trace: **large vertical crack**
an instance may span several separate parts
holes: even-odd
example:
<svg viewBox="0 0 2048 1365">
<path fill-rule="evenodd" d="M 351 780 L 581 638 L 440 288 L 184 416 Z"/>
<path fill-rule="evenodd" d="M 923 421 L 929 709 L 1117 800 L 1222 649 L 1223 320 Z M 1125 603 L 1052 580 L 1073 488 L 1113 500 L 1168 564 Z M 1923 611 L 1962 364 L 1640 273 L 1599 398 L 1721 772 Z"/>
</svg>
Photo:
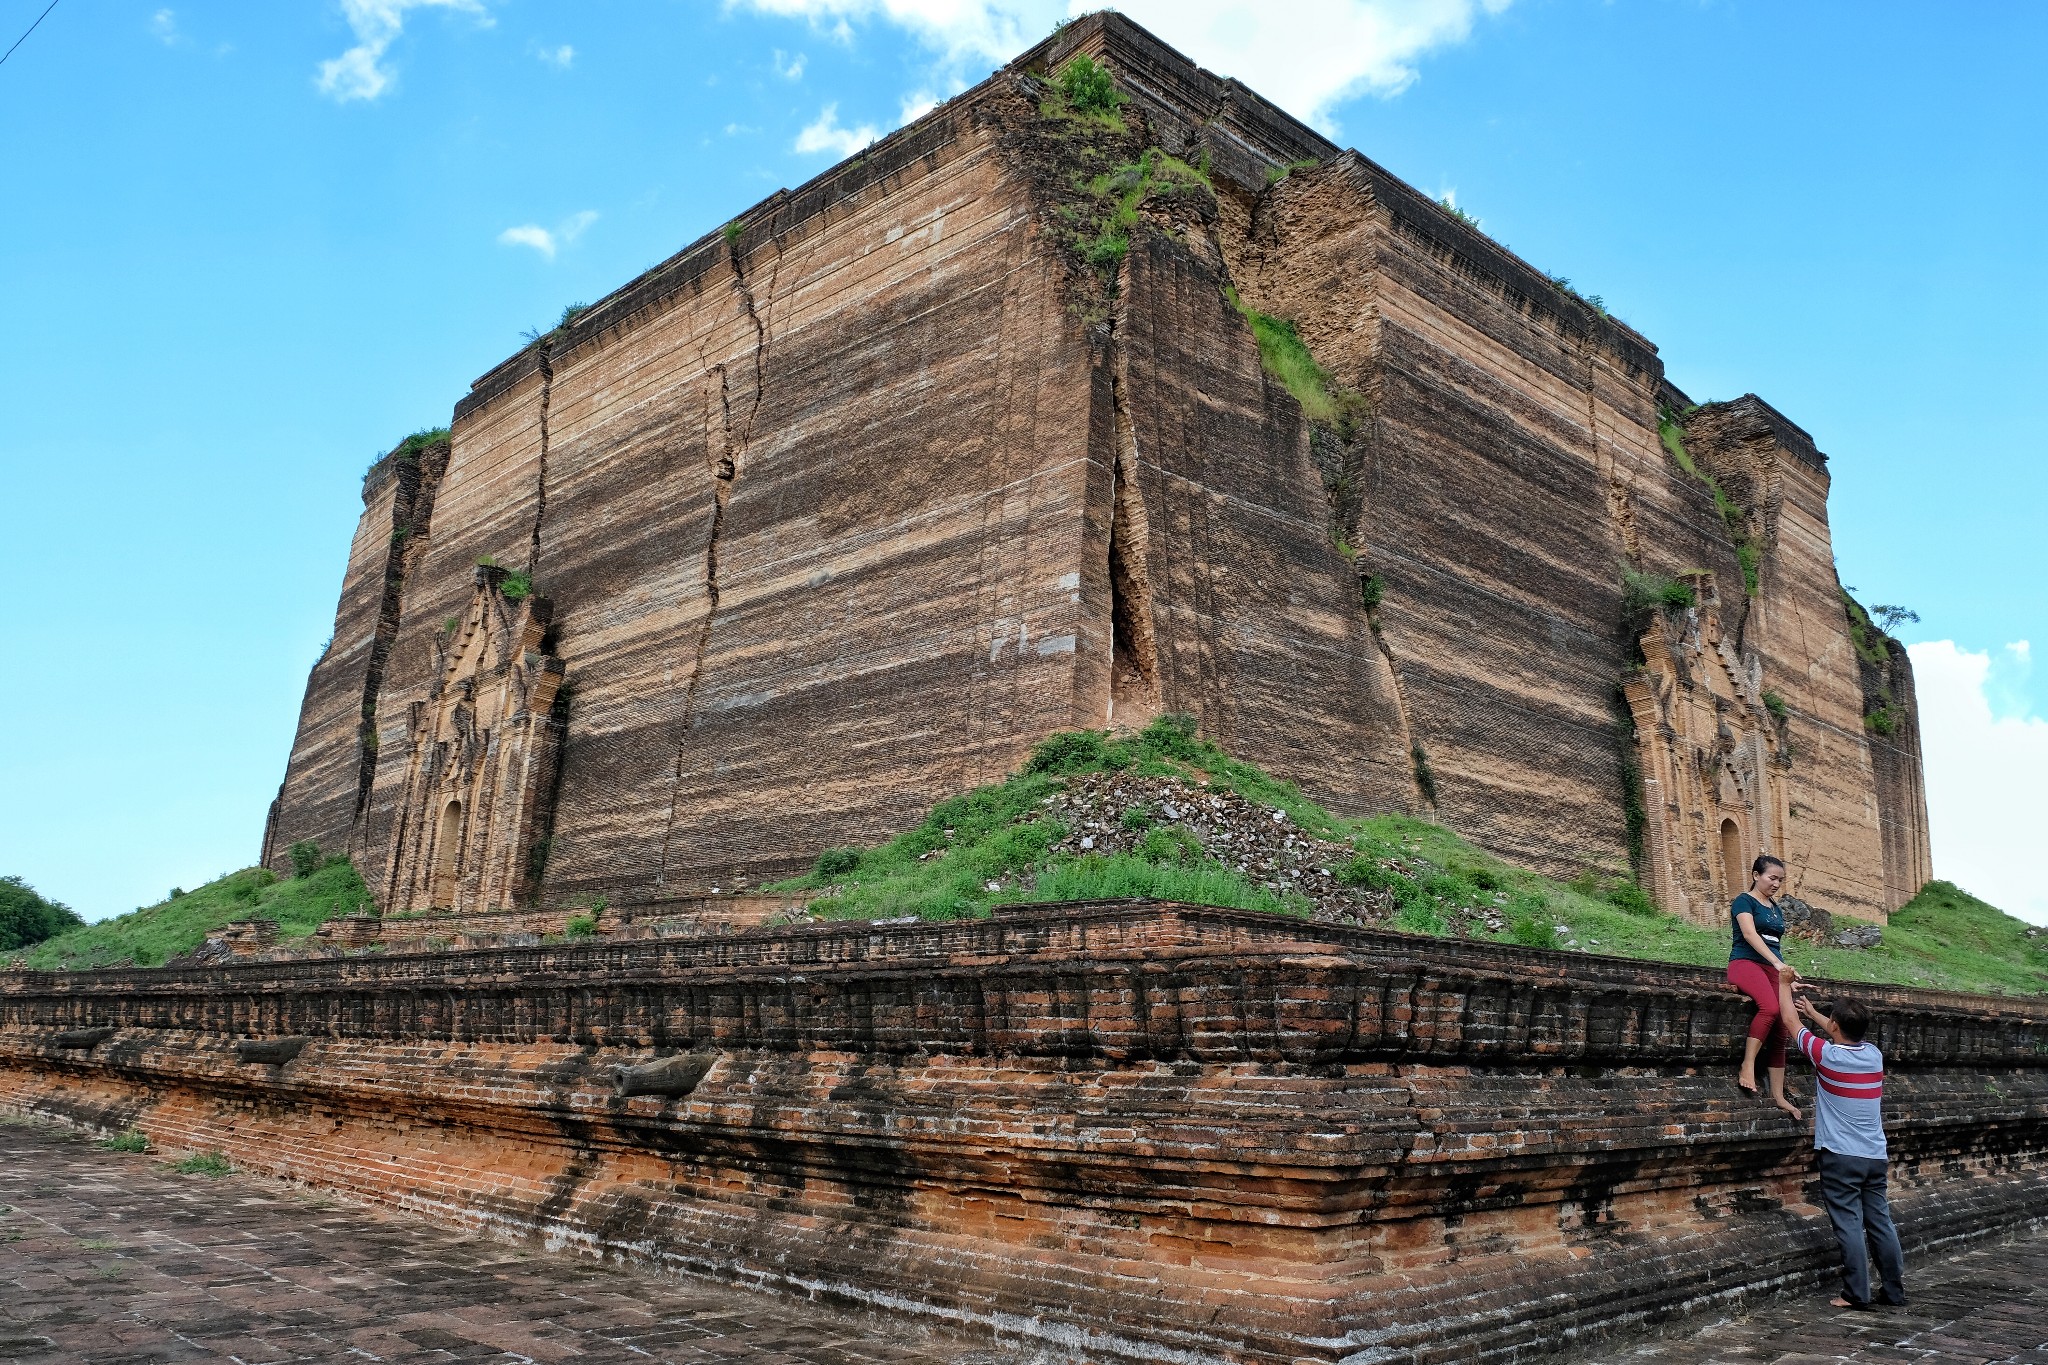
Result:
<svg viewBox="0 0 2048 1365">
<path fill-rule="evenodd" d="M 720 438 L 715 446 L 707 440 L 707 453 L 716 452 L 709 462 L 712 504 L 702 560 L 701 579 L 705 596 L 705 609 L 694 639 L 684 693 L 656 886 L 666 885 L 685 755 L 696 716 L 696 698 L 721 600 L 720 557 L 728 503 L 742 467 L 765 390 L 765 360 L 770 334 L 757 304 L 738 237 L 730 237 L 727 244 L 731 277 L 743 316 L 753 329 L 751 389 L 743 416 L 736 416 L 730 367 L 723 363 L 711 367 L 718 380 Z M 768 283 L 771 307 L 780 247 L 778 242 Z"/>
<path fill-rule="evenodd" d="M 1385 639 L 1378 611 L 1380 586 L 1376 575 L 1361 578 L 1361 594 L 1364 599 L 1369 634 L 1386 668 L 1400 730 L 1399 742 L 1407 749 L 1411 762 L 1411 778 L 1417 795 L 1425 804 L 1425 813 L 1434 819 L 1438 802 L 1433 772 L 1425 749 L 1417 737 L 1397 662 L 1391 648 Z"/>
<path fill-rule="evenodd" d="M 526 570 L 529 577 L 537 573 L 541 552 L 542 538 L 547 506 L 547 471 L 550 443 L 550 416 L 553 374 L 550 339 L 543 337 L 536 345 L 538 366 L 541 378 L 539 406 L 539 452 L 534 517 Z"/>
<path fill-rule="evenodd" d="M 1121 347 L 1110 380 L 1115 447 L 1111 472 L 1112 512 L 1108 551 L 1112 646 L 1110 694 L 1105 723 L 1114 723 L 1121 714 L 1127 724 L 1142 722 L 1157 714 L 1161 703 L 1152 595 L 1146 554 L 1150 543 L 1147 518 L 1137 478 L 1138 458 L 1135 435 L 1125 396 Z"/>
<path fill-rule="evenodd" d="M 354 843 L 353 829 L 359 828 L 371 795 L 378 752 L 377 705 L 383 674 L 400 622 L 404 586 L 409 572 L 424 554 L 436 489 L 450 459 L 451 445 L 445 439 L 422 446 L 407 459 L 402 448 L 394 466 L 398 485 L 394 498 L 391 539 L 387 553 L 382 596 L 363 684 L 358 727 L 359 758 L 350 843 Z"/>
</svg>

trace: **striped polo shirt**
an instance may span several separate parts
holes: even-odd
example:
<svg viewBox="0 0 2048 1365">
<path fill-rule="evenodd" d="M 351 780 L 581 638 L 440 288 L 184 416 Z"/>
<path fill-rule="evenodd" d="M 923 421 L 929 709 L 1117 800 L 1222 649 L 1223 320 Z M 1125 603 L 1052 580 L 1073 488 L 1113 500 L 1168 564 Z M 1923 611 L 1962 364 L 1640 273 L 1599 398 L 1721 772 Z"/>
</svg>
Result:
<svg viewBox="0 0 2048 1365">
<path fill-rule="evenodd" d="M 1814 1066 L 1817 1081 L 1815 1147 L 1845 1156 L 1878 1160 L 1887 1160 L 1888 1152 L 1882 1121 L 1883 1059 L 1879 1048 L 1867 1042 L 1851 1045 L 1836 1044 L 1802 1027 L 1797 1031 L 1797 1047 Z"/>
</svg>

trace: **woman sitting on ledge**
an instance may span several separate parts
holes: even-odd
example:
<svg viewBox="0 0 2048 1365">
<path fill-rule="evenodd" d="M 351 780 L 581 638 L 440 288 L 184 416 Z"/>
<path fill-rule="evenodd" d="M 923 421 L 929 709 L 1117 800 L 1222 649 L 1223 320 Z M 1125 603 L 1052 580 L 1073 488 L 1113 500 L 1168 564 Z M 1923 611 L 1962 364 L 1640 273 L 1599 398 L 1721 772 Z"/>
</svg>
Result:
<svg viewBox="0 0 2048 1365">
<path fill-rule="evenodd" d="M 1783 964 L 1781 944 L 1785 923 L 1775 898 L 1785 880 L 1785 866 L 1779 858 L 1763 853 L 1752 864 L 1750 889 L 1733 900 L 1731 911 L 1734 928 L 1727 980 L 1754 1000 L 1758 1009 L 1751 1023 L 1737 1083 L 1746 1093 L 1757 1094 L 1756 1066 L 1760 1053 L 1766 1066 L 1772 1104 L 1799 1121 L 1804 1115 L 1787 1098 L 1784 1092 L 1788 1029 L 1780 1017 L 1778 970 Z"/>
</svg>

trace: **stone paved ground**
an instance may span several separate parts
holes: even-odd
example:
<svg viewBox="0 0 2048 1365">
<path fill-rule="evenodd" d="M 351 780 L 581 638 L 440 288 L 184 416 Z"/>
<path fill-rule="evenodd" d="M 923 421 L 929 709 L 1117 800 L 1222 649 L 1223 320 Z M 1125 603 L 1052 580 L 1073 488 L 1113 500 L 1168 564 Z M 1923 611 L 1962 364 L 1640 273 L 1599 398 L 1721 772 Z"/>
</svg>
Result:
<svg viewBox="0 0 2048 1365">
<path fill-rule="evenodd" d="M 176 1173 L 154 1156 L 106 1151 L 66 1129 L 0 1122 L 0 1360 L 72 1365 L 150 1365 L 188 1361 L 500 1362 L 632 1362 L 636 1365 L 1009 1365 L 1034 1353 L 949 1338 L 916 1322 L 884 1321 L 736 1288 L 634 1271 L 451 1233 L 416 1218 L 371 1212 L 263 1179 Z"/>
<path fill-rule="evenodd" d="M 0 1121 L 0 1360 L 72 1365 L 150 1365 L 178 1361 L 589 1362 L 700 1365 L 1058 1365 L 1054 1356 L 949 1337 L 929 1328 L 455 1235 L 408 1216 L 378 1214 L 249 1176 L 180 1175 L 152 1156 L 105 1151 L 63 1129 Z M 1910 1309 L 1857 1314 L 1828 1309 L 1822 1292 L 1770 1301 L 1749 1314 L 1610 1348 L 1580 1365 L 1827 1365 L 1828 1361 L 1878 1365 L 2048 1365 L 2048 1229 L 1933 1263 L 1909 1262 Z"/>
<path fill-rule="evenodd" d="M 1972 1250 L 1930 1263 L 1915 1260 L 1908 1246 L 1907 1271 L 1908 1308 L 1860 1312 L 1830 1308 L 1833 1287 L 1765 1301 L 1741 1317 L 1714 1320 L 1624 1348 L 1619 1342 L 1580 1365 L 1733 1365 L 1831 1365 L 1838 1362 L 1875 1365 L 2048 1365 L 2048 1228 L 2037 1228 L 2028 1236 L 1980 1245 Z"/>
</svg>

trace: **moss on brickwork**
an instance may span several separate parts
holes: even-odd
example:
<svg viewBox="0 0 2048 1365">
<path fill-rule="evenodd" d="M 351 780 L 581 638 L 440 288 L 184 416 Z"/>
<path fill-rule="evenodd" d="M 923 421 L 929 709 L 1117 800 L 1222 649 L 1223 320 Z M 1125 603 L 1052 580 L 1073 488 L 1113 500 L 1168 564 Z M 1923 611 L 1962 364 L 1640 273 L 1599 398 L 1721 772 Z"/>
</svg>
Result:
<svg viewBox="0 0 2048 1365">
<path fill-rule="evenodd" d="M 307 936 L 329 919 L 368 907 L 369 895 L 352 865 L 345 858 L 327 860 L 307 875 L 279 881 L 267 868 L 243 869 L 136 911 L 83 927 L 44 942 L 24 955 L 28 966 L 41 969 L 76 969 L 123 965 L 154 966 L 201 946 L 208 933 L 236 920 L 269 919 L 277 922 L 280 942 Z"/>
<path fill-rule="evenodd" d="M 1712 495 L 1717 511 L 1733 540 L 1748 596 L 1755 597 L 1759 594 L 1762 549 L 1751 526 L 1748 512 L 1729 497 L 1715 477 L 1698 466 L 1685 446 L 1680 418 L 1667 407 L 1659 407 L 1658 425 L 1661 442 L 1679 467 L 1706 487 Z"/>
<path fill-rule="evenodd" d="M 1082 851 L 1064 816 L 1075 807 L 1068 794 L 1096 774 L 1184 780 L 1205 791 L 1227 792 L 1287 817 L 1286 824 L 1325 853 L 1334 842 L 1355 852 L 1331 880 L 1371 895 L 1370 919 L 1376 926 L 1429 935 L 1455 935 L 1607 955 L 1711 966 L 1727 961 L 1729 933 L 1661 913 L 1632 880 L 1589 871 L 1568 883 L 1510 866 L 1438 825 L 1396 814 L 1352 821 L 1335 816 L 1287 784 L 1197 738 L 1185 717 L 1163 717 L 1135 736 L 1088 731 L 1058 733 L 1040 744 L 1018 775 L 940 803 L 918 827 L 874 849 L 830 849 L 811 874 L 767 889 L 819 893 L 809 913 L 824 919 L 959 918 L 986 916 L 996 904 L 1145 896 L 1328 919 L 1331 901 L 1312 901 L 1295 883 L 1235 867 L 1158 807 L 1125 813 L 1120 824 L 1143 837 L 1121 851 Z M 1893 917 L 1880 946 L 1850 951 L 1794 940 L 1788 958 L 1810 976 L 1981 992 L 2048 993 L 2048 931 L 2029 936 L 2028 926 L 1944 882 L 1934 882 Z"/>
</svg>

